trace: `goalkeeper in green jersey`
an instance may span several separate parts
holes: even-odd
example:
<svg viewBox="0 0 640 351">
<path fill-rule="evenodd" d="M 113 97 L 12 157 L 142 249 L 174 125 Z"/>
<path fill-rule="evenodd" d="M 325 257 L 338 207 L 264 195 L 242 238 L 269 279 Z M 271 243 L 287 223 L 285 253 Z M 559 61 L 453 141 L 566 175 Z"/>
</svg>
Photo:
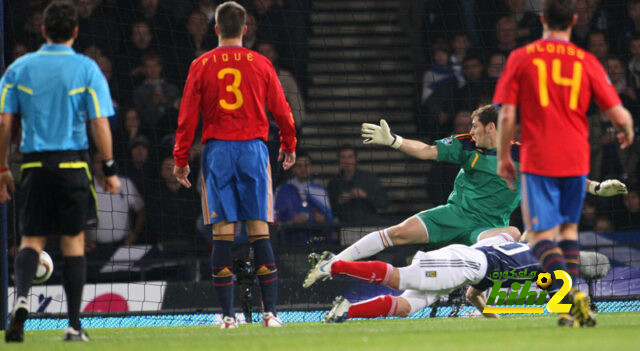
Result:
<svg viewBox="0 0 640 351">
<path fill-rule="evenodd" d="M 520 173 L 514 183 L 515 190 L 510 190 L 506 183 L 496 173 L 497 122 L 498 108 L 491 105 L 485 105 L 472 112 L 472 126 L 469 134 L 457 135 L 438 140 L 433 146 L 414 140 L 404 139 L 400 136 L 393 134 L 385 120 L 381 120 L 379 125 L 366 123 L 362 124 L 362 136 L 365 144 L 375 144 L 389 146 L 419 159 L 460 164 L 461 168 L 454 182 L 454 188 L 446 204 L 419 213 L 394 226 L 368 234 L 333 258 L 345 261 L 353 261 L 371 256 L 391 246 L 410 244 L 438 244 L 453 243 L 472 245 L 481 240 L 503 233 L 515 237 L 520 235 L 519 228 L 509 226 L 509 218 L 520 202 Z M 628 192 L 625 185 L 617 180 L 608 180 L 601 183 L 587 180 L 587 192 L 600 196 L 611 196 Z M 310 287 L 315 281 L 331 276 L 322 270 L 330 257 L 328 252 L 318 262 L 307 275 L 303 287 Z M 517 170 L 519 158 L 519 144 L 514 141 L 511 151 Z"/>
</svg>

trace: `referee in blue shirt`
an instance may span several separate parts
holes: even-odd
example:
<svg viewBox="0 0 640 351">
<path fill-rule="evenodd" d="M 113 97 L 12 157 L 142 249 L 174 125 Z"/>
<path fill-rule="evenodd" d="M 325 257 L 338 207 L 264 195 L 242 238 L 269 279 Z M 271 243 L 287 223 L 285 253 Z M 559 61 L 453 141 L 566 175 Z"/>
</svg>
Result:
<svg viewBox="0 0 640 351">
<path fill-rule="evenodd" d="M 13 177 L 8 167 L 8 157 L 11 122 L 15 115 L 21 115 L 22 138 L 20 148 L 24 156 L 20 170 L 19 207 L 19 229 L 22 236 L 20 248 L 15 260 L 15 289 L 17 297 L 5 335 L 6 342 L 23 342 L 23 326 L 29 312 L 28 296 L 39 262 L 39 255 L 45 245 L 47 236 L 59 234 L 64 258 L 63 280 L 70 324 L 65 333 L 65 341 L 89 341 L 88 337 L 81 327 L 79 316 L 82 292 L 86 274 L 86 263 L 84 255 L 84 231 L 87 226 L 96 223 L 96 197 L 88 161 L 88 140 L 85 121 L 89 117 L 95 143 L 105 162 L 106 189 L 113 193 L 117 192 L 120 186 L 113 159 L 111 134 L 107 117 L 114 114 L 107 82 L 96 63 L 88 57 L 75 53 L 71 47 L 78 34 L 78 14 L 73 4 L 55 1 L 45 8 L 42 33 L 48 42 L 37 51 L 19 58 L 7 69 L 0 82 L 0 191 L 14 190 Z"/>
</svg>

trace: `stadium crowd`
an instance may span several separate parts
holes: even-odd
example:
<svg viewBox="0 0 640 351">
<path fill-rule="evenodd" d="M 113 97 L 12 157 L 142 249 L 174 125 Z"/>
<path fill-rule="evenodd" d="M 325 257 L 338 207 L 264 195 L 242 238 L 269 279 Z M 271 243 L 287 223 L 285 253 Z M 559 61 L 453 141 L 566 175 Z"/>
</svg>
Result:
<svg viewBox="0 0 640 351">
<path fill-rule="evenodd" d="M 95 59 L 109 83 L 117 114 L 110 119 L 114 140 L 114 152 L 119 163 L 122 188 L 118 194 L 112 195 L 102 189 L 99 162 L 94 163 L 101 227 L 88 233 L 89 259 L 106 260 L 122 244 L 155 245 L 164 255 L 191 251 L 205 255 L 210 245 L 210 230 L 202 225 L 199 195 L 200 140 L 198 136 L 189 158 L 196 187 L 188 189 L 180 186 L 172 174 L 173 160 L 171 155 L 184 82 L 191 60 L 218 45 L 212 22 L 217 0 L 76 0 L 79 11 L 81 32 L 73 49 Z M 429 63 L 422 75 L 419 110 L 415 118 L 419 133 L 432 140 L 468 132 L 471 127 L 470 111 L 490 102 L 495 85 L 511 50 L 540 37 L 542 29 L 531 0 L 473 1 L 432 0 L 424 2 L 421 45 Z M 347 145 L 337 150 L 340 172 L 326 186 L 313 182 L 313 159 L 301 152 L 292 172 L 284 173 L 275 161 L 279 145 L 276 126 L 272 123 L 270 150 L 274 180 L 275 202 L 281 224 L 311 226 L 339 221 L 343 223 L 374 223 L 378 221 L 377 211 L 388 205 L 389 199 L 376 175 L 357 168 L 357 149 Z M 304 98 L 310 85 L 307 71 L 311 0 L 245 0 L 240 2 L 250 11 L 243 45 L 268 57 L 275 67 L 296 120 L 298 131 L 306 119 Z M 633 114 L 636 126 L 640 124 L 640 0 L 578 0 L 579 22 L 575 28 L 573 41 L 592 52 L 605 66 L 625 105 Z M 638 228 L 640 224 L 640 142 L 628 150 L 619 150 L 613 127 L 594 104 L 589 115 L 591 128 L 592 164 L 591 179 L 617 178 L 629 184 L 630 193 L 618 198 L 587 198 L 579 230 L 611 231 Z M 44 41 L 41 35 L 42 12 L 48 0 L 26 0 L 6 3 L 6 63 L 37 49 Z M 458 167 L 442 165 L 432 169 L 427 180 L 432 203 L 445 203 Z M 287 232 L 288 243 L 305 244 L 311 239 L 334 243 L 337 229 L 326 226 L 321 229 Z M 12 147 L 12 164 L 19 165 L 17 144 Z M 516 225 L 521 222 L 517 212 L 512 217 Z"/>
</svg>

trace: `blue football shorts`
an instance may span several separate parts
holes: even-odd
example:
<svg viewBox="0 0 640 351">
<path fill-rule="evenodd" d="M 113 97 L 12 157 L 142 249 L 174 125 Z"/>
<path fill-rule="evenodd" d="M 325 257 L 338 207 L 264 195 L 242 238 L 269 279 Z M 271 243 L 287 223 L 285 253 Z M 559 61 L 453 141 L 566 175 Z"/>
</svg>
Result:
<svg viewBox="0 0 640 351">
<path fill-rule="evenodd" d="M 260 220 L 273 223 L 274 217 L 272 182 L 268 151 L 266 145 L 259 139 L 244 141 L 208 140 L 203 151 L 201 171 L 202 183 L 202 204 L 203 216 L 205 225 L 212 224 L 224 221 L 231 222 L 250 220 Z"/>
<path fill-rule="evenodd" d="M 553 228 L 561 224 L 568 223 L 578 223 L 580 218 L 584 200 L 586 195 L 586 175 L 574 177 L 550 177 L 526 173 L 522 173 L 522 207 L 521 207 L 524 223 L 527 230 L 541 231 Z"/>
</svg>

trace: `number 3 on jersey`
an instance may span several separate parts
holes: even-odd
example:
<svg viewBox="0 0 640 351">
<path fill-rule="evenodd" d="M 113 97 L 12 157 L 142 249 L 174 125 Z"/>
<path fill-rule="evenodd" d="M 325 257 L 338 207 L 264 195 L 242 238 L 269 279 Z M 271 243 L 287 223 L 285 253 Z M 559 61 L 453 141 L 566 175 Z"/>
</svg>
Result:
<svg viewBox="0 0 640 351">
<path fill-rule="evenodd" d="M 219 71 L 217 75 L 218 79 L 224 79 L 225 75 L 232 74 L 234 79 L 231 85 L 226 85 L 226 91 L 234 94 L 235 98 L 235 102 L 231 103 L 224 99 L 220 99 L 219 102 L 221 107 L 227 110 L 234 110 L 240 108 L 243 104 L 243 97 L 242 93 L 239 88 L 241 81 L 241 73 L 238 69 L 232 68 L 224 68 Z"/>
<path fill-rule="evenodd" d="M 582 72 L 583 66 L 581 62 L 575 61 L 573 65 L 573 76 L 570 78 L 562 77 L 562 62 L 558 59 L 552 59 L 552 81 L 558 85 L 571 87 L 569 106 L 571 110 L 575 110 L 578 106 L 578 100 L 581 84 Z M 541 106 L 546 107 L 549 105 L 548 71 L 546 62 L 539 58 L 533 59 L 533 64 L 537 67 L 538 71 L 539 93 Z"/>
</svg>

